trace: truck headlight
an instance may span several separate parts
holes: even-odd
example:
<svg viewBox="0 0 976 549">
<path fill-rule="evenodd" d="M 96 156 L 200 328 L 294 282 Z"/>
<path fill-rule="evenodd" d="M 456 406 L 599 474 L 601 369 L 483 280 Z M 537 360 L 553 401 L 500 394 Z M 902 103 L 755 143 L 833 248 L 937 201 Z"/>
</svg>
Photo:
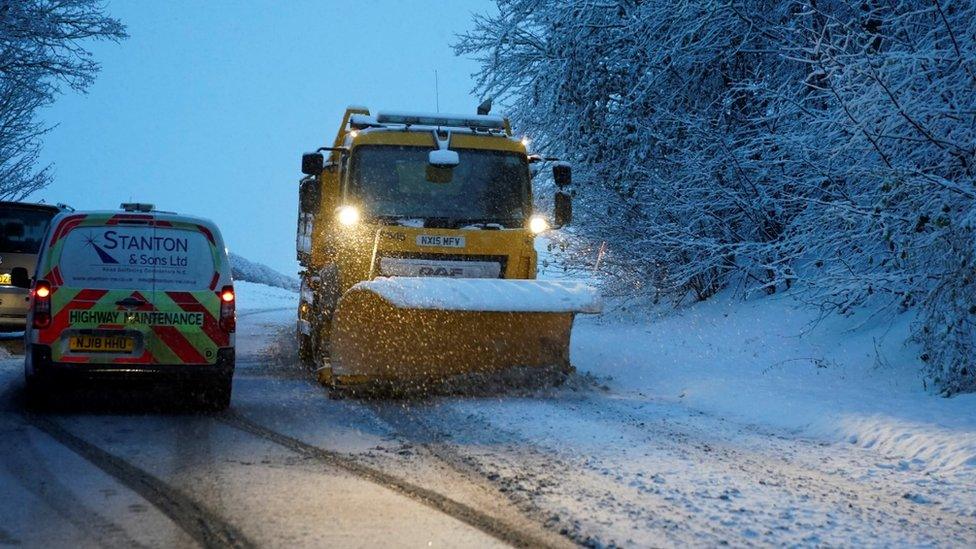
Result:
<svg viewBox="0 0 976 549">
<path fill-rule="evenodd" d="M 530 230 L 533 234 L 539 234 L 549 229 L 549 225 L 547 221 L 544 216 L 540 215 L 532 215 L 529 220 L 528 226 Z"/>
<path fill-rule="evenodd" d="M 337 219 L 341 225 L 349 227 L 356 225 L 360 219 L 360 211 L 354 206 L 347 205 L 339 208 L 337 214 Z"/>
</svg>

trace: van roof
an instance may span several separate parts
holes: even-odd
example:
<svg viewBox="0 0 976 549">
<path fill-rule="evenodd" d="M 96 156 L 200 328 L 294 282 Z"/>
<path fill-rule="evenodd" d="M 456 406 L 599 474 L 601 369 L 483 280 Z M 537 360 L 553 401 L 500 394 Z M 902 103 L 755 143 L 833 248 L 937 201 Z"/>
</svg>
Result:
<svg viewBox="0 0 976 549">
<path fill-rule="evenodd" d="M 67 210 L 62 211 L 56 218 L 56 221 L 63 217 L 80 215 L 85 216 L 90 215 L 113 216 L 117 215 L 126 216 L 152 216 L 158 220 L 169 221 L 188 222 L 203 225 L 209 228 L 217 228 L 216 224 L 210 219 L 196 216 L 164 211 L 154 210 L 150 212 L 130 212 L 120 209 L 115 210 L 77 210 L 73 211 Z"/>
</svg>

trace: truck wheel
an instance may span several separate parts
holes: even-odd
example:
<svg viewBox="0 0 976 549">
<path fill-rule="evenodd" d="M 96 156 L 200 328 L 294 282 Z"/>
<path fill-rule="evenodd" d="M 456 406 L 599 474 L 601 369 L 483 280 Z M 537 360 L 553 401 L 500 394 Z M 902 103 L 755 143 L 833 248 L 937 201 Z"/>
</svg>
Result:
<svg viewBox="0 0 976 549">
<path fill-rule="evenodd" d="M 298 356 L 300 364 L 307 369 L 311 369 L 314 365 L 315 351 L 313 345 L 312 338 L 307 335 L 299 333 L 298 336 Z"/>
<path fill-rule="evenodd" d="M 318 341 L 317 358 L 323 362 L 319 366 L 325 364 L 329 359 L 331 355 L 331 343 L 332 323 L 332 319 L 321 319 L 318 334 Z"/>
</svg>

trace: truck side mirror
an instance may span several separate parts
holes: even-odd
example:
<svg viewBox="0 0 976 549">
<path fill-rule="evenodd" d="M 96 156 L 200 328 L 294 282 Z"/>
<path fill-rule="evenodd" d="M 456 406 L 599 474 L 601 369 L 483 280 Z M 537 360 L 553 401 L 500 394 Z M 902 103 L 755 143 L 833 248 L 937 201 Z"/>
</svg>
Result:
<svg viewBox="0 0 976 549">
<path fill-rule="evenodd" d="M 312 175 L 316 176 L 320 175 L 324 167 L 324 156 L 320 153 L 316 152 L 314 153 L 305 153 L 302 157 L 302 173 L 308 175 Z"/>
<path fill-rule="evenodd" d="M 556 191 L 554 199 L 554 220 L 557 227 L 560 227 L 568 225 L 572 222 L 572 199 L 569 193 L 562 191 Z"/>
<path fill-rule="evenodd" d="M 553 166 L 553 177 L 555 185 L 559 188 L 562 189 L 570 185 L 572 181 L 572 172 L 570 164 L 565 162 L 556 162 Z"/>
<path fill-rule="evenodd" d="M 300 185 L 299 194 L 299 208 L 302 213 L 317 213 L 320 206 L 321 194 L 321 187 L 318 180 L 309 178 L 302 181 Z"/>
<path fill-rule="evenodd" d="M 22 267 L 14 267 L 11 271 L 11 284 L 15 287 L 29 289 L 31 285 L 31 280 L 26 268 Z"/>
</svg>

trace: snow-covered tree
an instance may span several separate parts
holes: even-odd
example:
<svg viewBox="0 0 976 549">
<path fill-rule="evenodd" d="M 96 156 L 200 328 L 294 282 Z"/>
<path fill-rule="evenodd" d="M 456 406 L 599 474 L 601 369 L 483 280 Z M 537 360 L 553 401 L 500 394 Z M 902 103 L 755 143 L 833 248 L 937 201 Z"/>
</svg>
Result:
<svg viewBox="0 0 976 549">
<path fill-rule="evenodd" d="M 974 252 L 976 241 L 976 9 L 972 2 L 917 1 L 895 2 L 809 3 L 797 18 L 795 32 L 785 40 L 785 53 L 808 65 L 811 77 L 800 86 L 785 81 L 767 93 L 785 108 L 805 109 L 786 130 L 766 137 L 769 148 L 777 152 L 772 161 L 788 166 L 784 175 L 803 209 L 794 221 L 793 260 L 804 265 L 808 283 L 821 303 L 843 310 L 868 302 L 888 304 L 893 310 L 921 306 L 917 334 L 924 349 L 923 360 L 936 381 L 948 392 L 976 389 L 976 294 Z"/>
<path fill-rule="evenodd" d="M 575 161 L 579 181 L 580 231 L 594 243 L 608 242 L 607 276 L 610 290 L 680 300 L 704 299 L 730 284 L 770 292 L 795 284 L 827 310 L 849 311 L 858 306 L 881 304 L 891 310 L 920 306 L 918 338 L 933 377 L 949 392 L 976 387 L 976 290 L 973 282 L 976 116 L 976 9 L 971 1 L 919 0 L 737 0 L 730 2 L 499 0 L 497 15 L 476 17 L 474 30 L 458 38 L 457 52 L 481 60 L 478 92 L 498 98 L 539 147 Z"/>
<path fill-rule="evenodd" d="M 83 45 L 89 39 L 121 40 L 126 37 L 124 26 L 118 21 L 104 15 L 101 0 L 0 0 L 0 198 L 7 200 L 21 199 L 42 187 L 50 180 L 50 169 L 37 166 L 41 137 L 47 129 L 36 117 L 37 110 L 53 101 L 65 86 L 83 92 L 93 81 L 100 67 Z"/>
<path fill-rule="evenodd" d="M 755 266 L 778 263 L 762 249 L 743 247 L 744 243 L 767 243 L 781 239 L 785 213 L 764 165 L 755 170 L 756 161 L 741 147 L 758 129 L 752 121 L 766 106 L 742 83 L 761 80 L 778 59 L 768 46 L 769 39 L 743 21 L 734 8 L 713 3 L 633 2 L 586 3 L 528 0 L 500 1 L 498 16 L 477 18 L 475 30 L 459 39 L 458 53 L 478 55 L 483 63 L 478 89 L 507 103 L 519 127 L 529 130 L 539 147 L 574 160 L 582 183 L 578 200 L 581 223 L 590 237 L 609 242 L 617 286 L 650 288 L 656 296 L 707 298 L 740 272 L 764 285 L 773 283 L 769 270 Z M 771 17 L 788 18 L 791 11 L 775 2 L 751 2 L 746 11 L 760 11 Z M 755 258 L 741 257 L 745 253 L 757 253 Z"/>
</svg>

